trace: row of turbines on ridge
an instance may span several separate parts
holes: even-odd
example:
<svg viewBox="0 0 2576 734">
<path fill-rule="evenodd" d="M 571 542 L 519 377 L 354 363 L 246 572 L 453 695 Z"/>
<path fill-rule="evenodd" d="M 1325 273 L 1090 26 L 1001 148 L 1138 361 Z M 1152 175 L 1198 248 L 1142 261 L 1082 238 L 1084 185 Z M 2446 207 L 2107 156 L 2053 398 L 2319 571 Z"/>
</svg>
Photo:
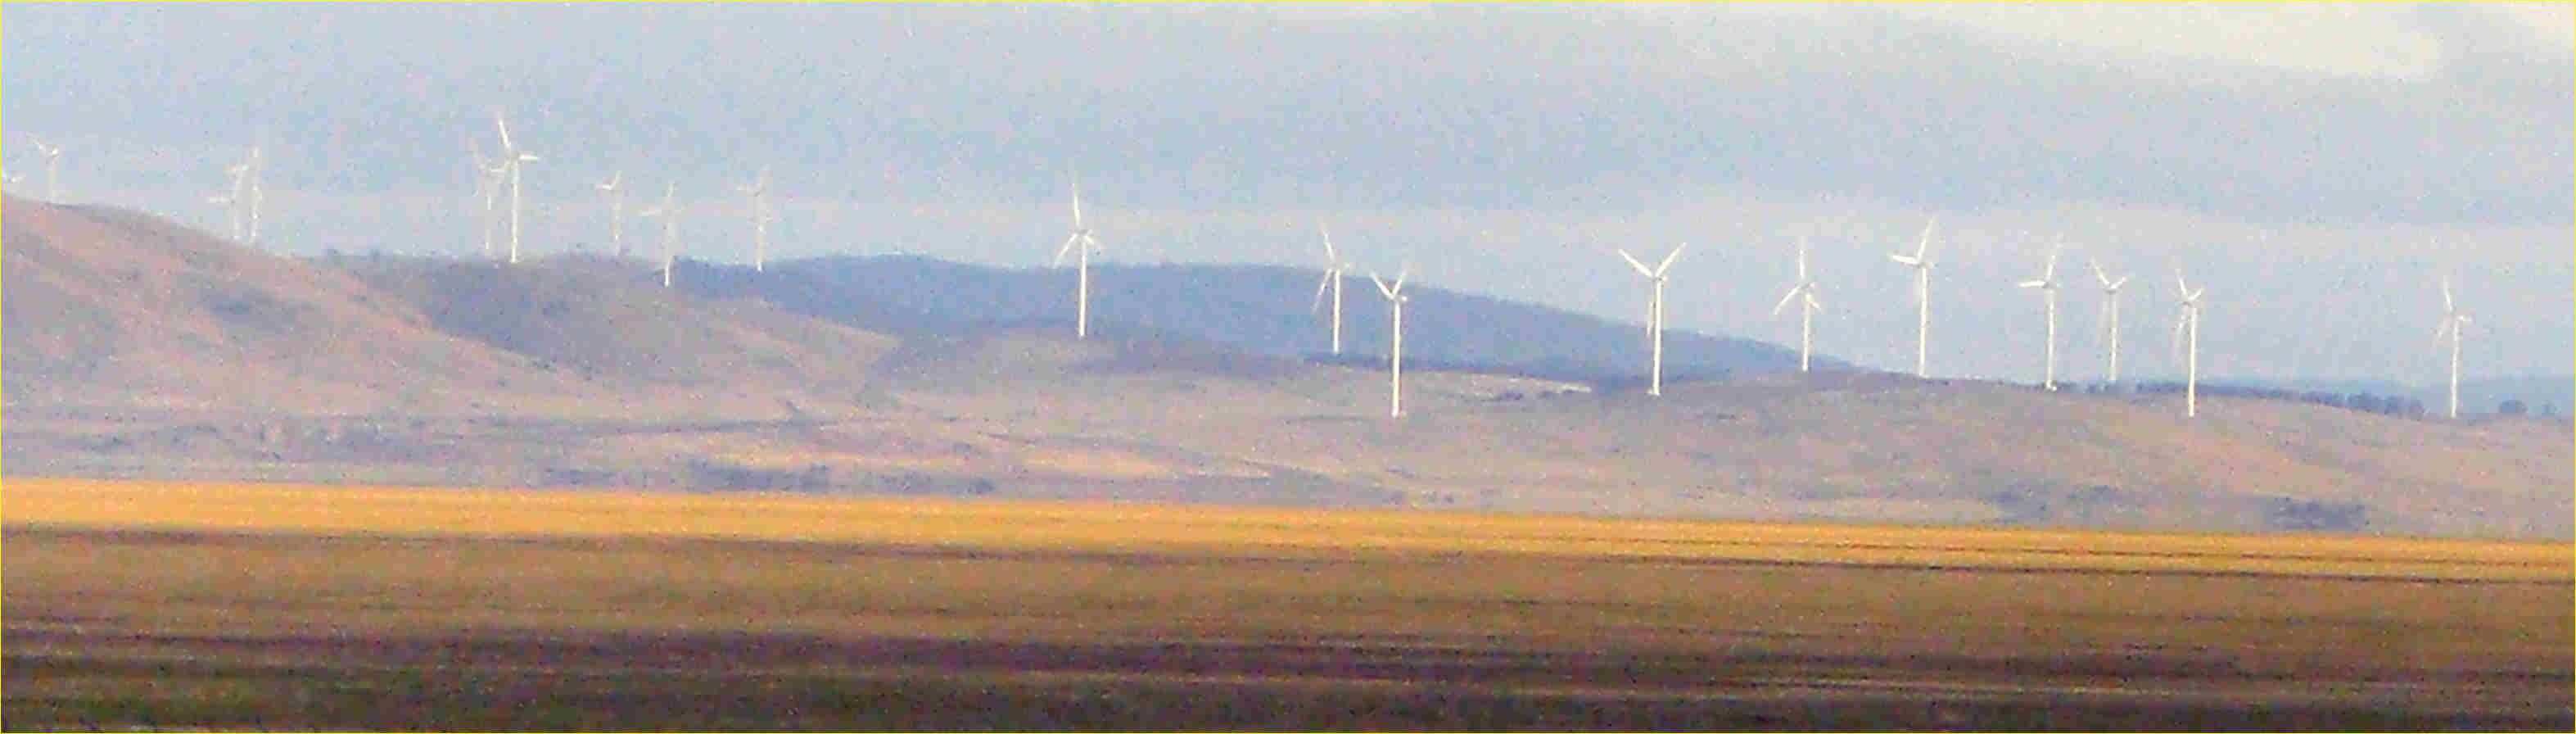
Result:
<svg viewBox="0 0 2576 734">
<path fill-rule="evenodd" d="M 516 265 L 522 254 L 523 167 L 543 159 L 515 144 L 501 111 L 493 112 L 500 145 L 500 155 L 485 157 L 479 143 L 468 143 L 482 211 L 482 255 Z M 225 208 L 233 240 L 254 245 L 259 242 L 265 161 L 263 135 L 241 162 L 227 166 L 228 186 L 206 200 Z M 1649 333 L 1648 395 L 1661 396 L 1665 286 L 1672 268 L 1688 246 L 1678 245 L 1652 266 L 1620 248 L 1613 252 L 1650 283 L 1645 325 Z M 1057 268 L 1072 259 L 1076 277 L 1074 326 L 1076 338 L 1087 338 L 1091 255 L 1101 249 L 1100 241 L 1083 219 L 1078 180 L 1071 191 L 1072 229 L 1053 259 Z M 2184 414 L 2197 415 L 2198 340 L 2204 289 L 2193 289 L 2178 268 L 2176 281 L 2179 310 L 2175 324 L 2175 351 L 2186 359 Z M 1914 252 L 1889 252 L 1889 259 L 1913 270 L 1918 317 L 1915 377 L 1928 379 L 1931 243 L 1936 221 L 1925 224 Z M 1810 371 L 1814 314 L 1822 308 L 1817 282 L 1808 271 L 1807 241 L 1801 237 L 1796 250 L 1796 279 L 1771 311 L 1775 317 L 1794 304 L 1800 312 L 1800 372 Z M 1372 273 L 1367 275 L 1391 308 L 1389 415 L 1401 416 L 1404 289 L 1409 275 L 1409 261 L 1391 282 Z M 1325 263 L 1311 311 L 1330 303 L 1330 352 L 1342 353 L 1342 282 L 1355 263 L 1340 258 L 1327 227 L 1319 226 Z M 2046 333 L 2042 389 L 2056 391 L 2056 302 L 2059 283 L 2054 272 L 2063 246 L 2051 246 L 2038 278 L 2017 282 L 2018 287 L 2037 290 L 2043 298 Z M 2107 380 L 2119 383 L 2120 294 L 2130 277 L 2111 277 L 2097 261 L 2088 264 L 2104 295 L 2101 332 L 2107 337 Z M 2440 281 L 2444 310 L 2435 338 L 2450 341 L 2449 416 L 2457 418 L 2460 346 L 2470 317 L 2457 308 L 2447 277 Z M 661 220 L 659 265 L 663 285 L 670 286 L 678 241 L 677 181 L 671 181 L 659 204 L 636 211 L 636 216 Z M 767 229 L 777 219 L 769 203 L 768 170 L 765 166 L 754 179 L 735 188 L 748 197 L 754 233 L 753 270 L 765 271 Z M 622 172 L 596 184 L 610 209 L 610 241 L 624 257 Z M 61 146 L 33 141 L 44 162 L 46 198 L 57 201 Z M 508 192 L 506 250 L 497 233 L 504 218 L 499 195 Z M 12 186 L 23 181 L 19 174 L 1 176 Z"/>
</svg>

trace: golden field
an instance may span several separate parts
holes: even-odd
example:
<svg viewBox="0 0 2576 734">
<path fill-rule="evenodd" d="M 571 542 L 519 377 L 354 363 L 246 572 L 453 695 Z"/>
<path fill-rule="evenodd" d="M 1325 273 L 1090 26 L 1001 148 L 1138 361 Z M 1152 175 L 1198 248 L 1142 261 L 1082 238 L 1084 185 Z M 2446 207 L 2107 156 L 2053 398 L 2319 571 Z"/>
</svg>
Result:
<svg viewBox="0 0 2576 734">
<path fill-rule="evenodd" d="M 1076 706 L 1081 717 L 1003 719 L 992 726 L 1243 728 L 1425 727 L 1696 728 L 1827 724 L 1810 702 L 1828 700 L 1863 728 L 1945 726 L 2152 728 L 2178 721 L 2237 721 L 2263 728 L 2554 728 L 2570 709 L 2570 549 L 2554 544 L 2309 536 L 2236 536 L 1617 520 L 1565 517 L 1123 505 L 9 479 L 1 488 L 9 665 L 5 725 L 103 725 L 149 721 L 371 728 L 526 728 L 552 720 L 616 729 L 690 721 L 714 728 L 767 728 L 855 691 L 971 709 Z M 833 728 L 960 728 L 985 718 L 888 719 L 847 712 L 794 721 Z M 666 709 L 715 691 L 759 705 L 731 718 L 673 719 Z M 492 681 L 532 688 L 566 719 L 511 718 Z M 1553 719 L 1525 709 L 1600 712 L 1602 695 L 1681 719 Z M 388 689 L 427 703 L 409 719 L 369 718 Z M 1392 706 L 1392 718 L 1295 718 L 1362 704 Z M 1203 710 L 1214 685 L 1235 693 L 1254 715 Z M 341 714 L 317 715 L 278 700 L 346 702 Z"/>
<path fill-rule="evenodd" d="M 1131 504 L 556 491 L 119 481 L 19 478 L 0 483 L 0 519 L 19 525 L 174 528 L 253 532 L 687 537 L 1108 551 L 1243 550 L 1297 557 L 1387 553 L 1485 553 L 1569 557 L 1892 564 L 1956 567 L 2318 574 L 2459 579 L 2565 581 L 2576 575 L 2576 553 L 2558 543 L 2285 534 L 2243 535 L 1646 520 L 1453 512 L 1316 510 Z"/>
</svg>

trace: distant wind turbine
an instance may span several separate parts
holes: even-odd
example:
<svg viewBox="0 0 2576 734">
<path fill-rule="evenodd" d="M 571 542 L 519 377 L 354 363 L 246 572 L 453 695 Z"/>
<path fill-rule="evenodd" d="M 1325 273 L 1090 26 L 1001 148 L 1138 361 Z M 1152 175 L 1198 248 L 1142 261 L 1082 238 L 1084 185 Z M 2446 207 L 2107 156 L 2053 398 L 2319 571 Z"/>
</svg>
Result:
<svg viewBox="0 0 2576 734">
<path fill-rule="evenodd" d="M 1651 292 L 1647 317 L 1650 347 L 1650 376 L 1649 395 L 1660 396 L 1662 343 L 1664 329 L 1663 310 L 1663 293 L 1668 271 L 1688 244 L 1683 243 L 1674 248 L 1657 266 L 1650 268 L 1622 249 L 1615 250 L 1619 256 L 1651 282 Z"/>
<path fill-rule="evenodd" d="M 246 200 L 240 203 L 247 211 L 247 219 L 243 242 L 255 245 L 261 240 L 262 224 L 262 212 L 264 208 L 265 142 L 266 134 L 263 130 L 249 150 L 245 178 Z"/>
<path fill-rule="evenodd" d="M 517 264 L 520 258 L 522 226 L 522 170 L 525 162 L 537 162 L 540 158 L 516 147 L 507 129 L 505 120 L 500 110 L 496 108 L 493 112 L 503 148 L 501 156 L 507 171 L 511 191 L 510 210 L 510 238 L 508 263 Z"/>
<path fill-rule="evenodd" d="M 672 286 L 672 273 L 677 243 L 677 226 L 681 211 L 676 202 L 676 181 L 668 183 L 664 200 L 660 205 L 639 211 L 639 217 L 657 217 L 661 219 L 663 233 L 660 263 L 663 286 Z"/>
<path fill-rule="evenodd" d="M 207 201 L 224 207 L 229 225 L 230 238 L 236 242 L 245 242 L 246 235 L 243 205 L 246 194 L 248 163 L 226 166 L 228 182 L 226 189 L 221 193 L 208 197 Z"/>
<path fill-rule="evenodd" d="M 1338 258 L 1330 237 L 1328 227 L 1319 223 L 1326 261 L 1323 277 L 1319 282 L 1311 312 L 1321 308 L 1326 292 L 1330 291 L 1332 308 L 1331 313 L 1331 354 L 1339 355 L 1342 351 L 1342 284 L 1344 273 L 1350 264 Z"/>
<path fill-rule="evenodd" d="M 1801 352 L 1800 369 L 1801 373 L 1809 371 L 1812 342 L 1812 315 L 1822 307 L 1816 295 L 1816 282 L 1809 277 L 1807 261 L 1808 238 L 1802 236 L 1799 241 L 1796 260 L 1797 280 L 1775 307 L 1772 315 L 1777 315 L 1794 301 L 1801 304 Z"/>
<path fill-rule="evenodd" d="M 2057 389 L 2054 379 L 2056 356 L 2056 296 L 2058 285 L 2054 278 L 2054 269 L 2062 246 L 2053 244 L 2047 255 L 2041 278 L 2019 282 L 2019 287 L 2040 290 L 2045 304 L 2046 340 L 2044 357 L 2043 388 L 2050 391 Z"/>
<path fill-rule="evenodd" d="M 622 172 L 613 173 L 612 178 L 596 185 L 608 200 L 613 248 L 617 256 L 623 257 L 628 254 L 622 242 L 622 196 L 619 188 L 622 177 Z"/>
<path fill-rule="evenodd" d="M 2461 347 L 2465 327 L 2471 323 L 2471 318 L 2456 307 L 2447 278 L 2441 279 L 2444 313 L 2435 335 L 2436 345 L 2446 335 L 2451 341 L 2451 352 L 2448 397 L 2448 416 L 2456 419 L 2459 414 L 2459 395 L 2458 390 Z"/>
<path fill-rule="evenodd" d="M 1403 304 L 1410 299 L 1402 294 L 1409 271 L 1408 263 L 1402 268 L 1391 286 L 1374 272 L 1370 273 L 1371 280 L 1390 303 L 1391 311 L 1391 345 L 1389 354 L 1390 374 L 1390 417 L 1401 417 L 1401 377 L 1403 334 Z"/>
<path fill-rule="evenodd" d="M 2119 295 L 2121 289 L 2129 279 L 2127 275 L 2116 279 L 2107 275 L 2098 262 L 2092 262 L 2091 268 L 2103 290 L 2106 300 L 2101 323 L 2102 334 L 2106 335 L 2109 349 L 2107 377 L 2109 383 L 2115 387 L 2119 384 L 2119 341 L 2120 333 L 2119 310 Z"/>
<path fill-rule="evenodd" d="M 753 181 L 739 186 L 737 190 L 749 196 L 749 207 L 755 230 L 753 261 L 756 272 L 765 272 L 766 233 L 768 224 L 772 221 L 768 197 L 768 169 L 765 165 Z"/>
<path fill-rule="evenodd" d="M 40 141 L 32 141 L 45 160 L 46 182 L 46 200 L 59 203 L 58 175 L 59 169 L 59 159 L 63 152 L 61 147 L 47 144 Z"/>
<path fill-rule="evenodd" d="M 2197 341 L 2201 321 L 2199 300 L 2204 291 L 2189 288 L 2181 273 L 2177 269 L 2177 283 L 2183 309 L 2177 322 L 2175 335 L 2177 351 L 2187 350 L 2186 397 L 2186 417 L 2196 417 Z"/>
<path fill-rule="evenodd" d="M 476 191 L 481 200 L 481 214 L 479 224 L 481 235 L 481 255 L 487 259 L 494 257 L 495 249 L 496 228 L 499 221 L 498 195 L 509 171 L 509 165 L 498 159 L 486 159 L 481 152 L 479 144 L 469 140 L 469 149 L 476 178 Z"/>
<path fill-rule="evenodd" d="M 1929 239 L 1937 222 L 1937 218 L 1927 223 L 1921 234 L 1916 252 L 1911 256 L 1900 253 L 1891 253 L 1890 258 L 1896 262 L 1911 267 L 1915 270 L 1918 301 L 1918 353 L 1915 373 L 1918 378 L 1928 378 L 1928 275 L 1932 265 L 1928 257 Z"/>
<path fill-rule="evenodd" d="M 1068 254 L 1073 254 L 1077 261 L 1077 338 L 1087 338 L 1088 282 L 1088 260 L 1099 245 L 1091 230 L 1084 226 L 1080 203 L 1078 179 L 1072 185 L 1072 198 L 1073 230 L 1055 256 L 1055 265 L 1060 267 Z"/>
</svg>

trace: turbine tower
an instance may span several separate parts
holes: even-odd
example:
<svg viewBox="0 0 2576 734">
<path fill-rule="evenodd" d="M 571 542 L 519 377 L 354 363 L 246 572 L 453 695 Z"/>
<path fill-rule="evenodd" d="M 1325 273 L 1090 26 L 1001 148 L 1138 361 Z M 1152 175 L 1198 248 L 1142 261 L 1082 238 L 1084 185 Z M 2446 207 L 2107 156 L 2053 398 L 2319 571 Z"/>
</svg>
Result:
<svg viewBox="0 0 2576 734">
<path fill-rule="evenodd" d="M 46 181 L 46 201 L 59 203 L 58 183 L 59 159 L 64 150 L 60 146 L 49 145 L 39 140 L 32 141 L 45 161 Z"/>
<path fill-rule="evenodd" d="M 243 165 L 246 170 L 243 179 L 247 198 L 237 203 L 247 209 L 246 227 L 242 240 L 246 244 L 255 244 L 260 240 L 261 226 L 261 212 L 264 206 L 264 190 L 263 185 L 265 162 L 263 133 L 250 149 L 248 159 Z"/>
<path fill-rule="evenodd" d="M 208 197 L 207 202 L 225 207 L 231 239 L 236 242 L 244 242 L 246 234 L 243 206 L 246 194 L 248 163 L 226 166 L 229 183 L 226 189 L 221 193 Z"/>
<path fill-rule="evenodd" d="M 2187 348 L 2186 399 L 2186 417 L 2196 417 L 2197 347 L 2197 339 L 2200 328 L 2200 298 L 2203 291 L 2190 288 L 2177 269 L 2177 284 L 2183 310 L 2177 322 L 2175 336 L 2178 351 Z"/>
<path fill-rule="evenodd" d="M 1647 314 L 1650 348 L 1650 382 L 1648 395 L 1660 396 L 1662 339 L 1664 330 L 1663 313 L 1663 293 L 1668 271 L 1688 244 L 1683 243 L 1674 248 L 1657 266 L 1650 268 L 1622 249 L 1615 250 L 1619 256 L 1651 282 L 1651 293 Z"/>
<path fill-rule="evenodd" d="M 770 212 L 767 193 L 768 187 L 768 167 L 764 166 L 754 180 L 736 188 L 749 197 L 749 207 L 755 230 L 753 261 L 756 272 L 765 272 L 766 229 L 773 216 Z"/>
<path fill-rule="evenodd" d="M 2058 285 L 2054 278 L 2054 270 L 2062 245 L 2052 245 L 2046 258 L 2043 274 L 2040 278 L 2020 282 L 2018 287 L 2036 289 L 2041 292 L 2045 305 L 2046 329 L 2046 340 L 2042 388 L 2053 392 L 2057 389 L 2054 381 L 2056 324 L 2056 312 L 2055 299 Z"/>
<path fill-rule="evenodd" d="M 1927 223 L 1921 234 L 1916 252 L 1911 256 L 1900 253 L 1892 253 L 1888 256 L 1896 262 L 1913 268 L 1915 272 L 1918 300 L 1918 350 L 1915 376 L 1919 378 L 1928 378 L 1928 274 L 1932 265 L 1928 258 L 1928 243 L 1937 219 Z"/>
<path fill-rule="evenodd" d="M 1810 278 L 1807 263 L 1808 238 L 1801 236 L 1797 252 L 1797 280 L 1775 307 L 1772 313 L 1776 316 L 1794 301 L 1801 303 L 1801 352 L 1800 369 L 1802 373 L 1809 371 L 1812 341 L 1811 337 L 1812 315 L 1822 307 L 1816 295 L 1816 283 Z"/>
<path fill-rule="evenodd" d="M 502 164 L 507 168 L 510 190 L 510 237 L 508 263 L 515 264 L 519 262 L 522 228 L 522 171 L 524 163 L 538 161 L 538 157 L 516 147 L 509 134 L 501 111 L 496 108 L 494 114 L 502 145 Z"/>
<path fill-rule="evenodd" d="M 2102 334 L 2106 335 L 2109 349 L 2108 362 L 2108 382 L 2115 387 L 2119 384 L 2119 295 L 2121 289 L 2129 279 L 2127 275 L 2116 279 L 2109 277 L 2097 262 L 2091 262 L 2091 268 L 2102 288 L 2106 298 L 2106 302 L 2101 323 Z"/>
<path fill-rule="evenodd" d="M 1372 272 L 1369 277 L 1391 305 L 1391 346 L 1389 355 L 1390 373 L 1390 417 L 1401 417 L 1401 387 L 1403 304 L 1410 299 L 1402 294 L 1409 270 L 1409 263 L 1399 270 L 1399 274 L 1391 286 Z"/>
<path fill-rule="evenodd" d="M 1100 246 L 1092 233 L 1083 223 L 1080 204 L 1078 178 L 1072 185 L 1072 198 L 1073 230 L 1055 256 L 1055 266 L 1060 267 L 1067 254 L 1074 254 L 1077 260 L 1077 317 L 1076 324 L 1077 338 L 1087 338 L 1088 279 L 1088 263 L 1091 253 Z"/>
<path fill-rule="evenodd" d="M 2450 373 L 2448 392 L 2448 416 L 2455 419 L 2459 416 L 2459 395 L 2458 391 L 2461 344 L 2464 334 L 2464 329 L 2471 321 L 2470 317 L 2456 307 L 2446 276 L 2441 281 L 2441 291 L 2443 296 L 2444 314 L 2436 333 L 2436 345 L 2445 336 L 2449 337 L 2451 344 Z"/>
<path fill-rule="evenodd" d="M 672 285 L 672 273 L 677 243 L 677 226 L 680 210 L 676 203 L 676 181 L 668 183 L 664 200 L 660 205 L 639 211 L 639 217 L 657 217 L 661 219 L 663 234 L 661 249 L 660 266 L 663 286 L 668 287 Z"/>
<path fill-rule="evenodd" d="M 1342 287 L 1344 273 L 1350 264 L 1338 258 L 1329 235 L 1329 228 L 1319 222 L 1319 231 L 1322 236 L 1326 264 L 1323 276 L 1319 282 L 1311 312 L 1321 309 L 1326 292 L 1330 291 L 1332 307 L 1331 316 L 1331 353 L 1338 356 L 1342 351 Z"/>
<path fill-rule="evenodd" d="M 628 253 L 622 242 L 622 198 L 619 188 L 622 177 L 622 172 L 613 173 L 612 178 L 596 185 L 608 200 L 613 248 L 618 257 L 624 257 Z"/>
</svg>

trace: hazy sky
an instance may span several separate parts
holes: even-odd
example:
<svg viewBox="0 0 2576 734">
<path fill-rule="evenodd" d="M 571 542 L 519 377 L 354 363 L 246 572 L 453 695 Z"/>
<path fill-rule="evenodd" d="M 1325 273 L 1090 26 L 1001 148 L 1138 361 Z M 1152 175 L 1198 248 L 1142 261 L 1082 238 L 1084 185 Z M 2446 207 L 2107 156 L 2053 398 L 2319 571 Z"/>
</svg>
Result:
<svg viewBox="0 0 2576 734">
<path fill-rule="evenodd" d="M 2039 297 L 2010 285 L 2035 274 L 2049 241 L 2062 237 L 2061 375 L 2099 372 L 2090 259 L 2139 277 L 2124 296 L 2125 372 L 2170 375 L 2175 267 L 2209 290 L 2202 366 L 2216 376 L 2438 379 L 2436 270 L 2451 270 L 2475 322 L 2463 367 L 2470 376 L 2568 371 L 2576 346 L 2576 53 L 2571 4 L 1659 5 L 524 5 L 512 5 L 12 5 L 0 12 L 0 117 L 14 192 L 42 196 L 44 177 L 30 140 L 63 141 L 62 199 L 132 205 L 220 228 L 221 169 L 264 129 L 272 142 L 270 240 L 283 249 L 473 253 L 469 142 L 495 149 L 490 110 L 506 107 L 519 143 L 545 159 L 527 167 L 529 246 L 541 252 L 603 246 L 606 208 L 592 184 L 622 170 L 631 202 L 678 179 L 688 255 L 721 261 L 745 259 L 750 231 L 731 186 L 770 165 L 785 217 L 772 243 L 785 256 L 898 249 L 1003 265 L 1042 265 L 1065 228 L 1065 192 L 1075 171 L 1111 259 L 1314 264 L 1318 220 L 1365 266 L 1390 270 L 1405 257 L 1433 284 L 1637 319 L 1645 285 L 1608 251 L 1692 244 L 1670 289 L 1672 326 L 1794 342 L 1794 320 L 1768 314 L 1788 280 L 1795 238 L 1812 236 L 1823 299 L 1818 348 L 1874 367 L 1911 367 L 1911 276 L 1887 258 L 1936 215 L 1933 366 L 1935 373 L 2036 380 L 2041 347 Z"/>
</svg>

